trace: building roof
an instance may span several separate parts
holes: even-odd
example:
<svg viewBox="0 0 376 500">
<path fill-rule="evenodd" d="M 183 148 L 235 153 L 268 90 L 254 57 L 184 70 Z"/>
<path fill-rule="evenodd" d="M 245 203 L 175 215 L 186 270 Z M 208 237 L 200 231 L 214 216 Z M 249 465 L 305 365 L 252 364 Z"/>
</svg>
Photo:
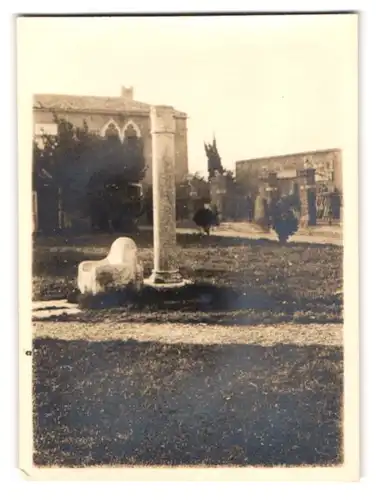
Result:
<svg viewBox="0 0 376 500">
<path fill-rule="evenodd" d="M 130 99 L 124 99 L 124 97 L 87 96 L 56 94 L 35 94 L 33 100 L 33 108 L 36 109 L 73 111 L 94 112 L 126 112 L 130 113 L 145 112 L 149 112 L 152 105 Z M 175 110 L 176 116 L 185 118 L 188 116 L 181 111 Z"/>
<path fill-rule="evenodd" d="M 260 157 L 249 159 L 236 161 L 236 165 L 237 164 L 248 162 L 261 161 L 275 160 L 289 158 L 307 156 L 313 156 L 317 154 L 322 154 L 334 152 L 340 152 L 341 150 L 337 148 L 332 148 L 334 149 L 317 150 L 313 151 L 309 151 L 294 153 L 282 155 L 277 155 L 266 157 Z"/>
</svg>

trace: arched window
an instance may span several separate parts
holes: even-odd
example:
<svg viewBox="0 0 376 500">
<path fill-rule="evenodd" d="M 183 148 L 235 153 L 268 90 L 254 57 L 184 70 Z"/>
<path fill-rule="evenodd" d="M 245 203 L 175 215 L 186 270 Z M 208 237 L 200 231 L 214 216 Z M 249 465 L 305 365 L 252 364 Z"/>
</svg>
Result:
<svg viewBox="0 0 376 500">
<path fill-rule="evenodd" d="M 124 139 L 126 141 L 133 138 L 141 138 L 141 133 L 139 127 L 131 120 L 124 125 L 122 136 Z"/>
<path fill-rule="evenodd" d="M 137 132 L 133 126 L 132 124 L 129 124 L 125 130 L 124 133 L 124 137 L 127 138 L 137 137 Z"/>
<path fill-rule="evenodd" d="M 119 138 L 119 132 L 116 126 L 112 123 L 110 124 L 109 124 L 105 131 L 105 136 L 108 138 Z"/>
<path fill-rule="evenodd" d="M 112 138 L 116 138 L 120 140 L 121 138 L 121 133 L 119 128 L 117 124 L 112 120 L 111 120 L 102 128 L 101 133 L 102 137 Z"/>
</svg>

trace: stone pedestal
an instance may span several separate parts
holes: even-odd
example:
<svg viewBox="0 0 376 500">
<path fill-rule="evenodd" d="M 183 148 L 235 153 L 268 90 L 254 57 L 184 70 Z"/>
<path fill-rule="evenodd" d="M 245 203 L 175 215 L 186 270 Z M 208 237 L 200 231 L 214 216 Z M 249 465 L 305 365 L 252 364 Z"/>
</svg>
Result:
<svg viewBox="0 0 376 500">
<path fill-rule="evenodd" d="M 279 191 L 277 174 L 273 172 L 268 173 L 264 172 L 260 177 L 259 193 L 255 200 L 254 215 L 255 222 L 256 222 L 266 231 L 270 231 L 271 226 L 273 225 L 273 221 L 275 206 L 279 198 Z M 265 212 L 265 216 L 261 216 L 262 212 Z M 264 217 L 264 222 L 261 221 Z"/>
<path fill-rule="evenodd" d="M 271 206 L 277 202 L 279 198 L 279 189 L 278 182 L 277 173 L 271 171 L 268 175 L 266 182 L 266 195 L 269 207 L 270 206 Z"/>
<path fill-rule="evenodd" d="M 225 204 L 227 188 L 226 187 L 226 178 L 221 174 L 217 173 L 210 181 L 210 190 L 211 206 L 216 207 L 219 221 L 224 221 L 226 218 L 226 208 Z"/>
<path fill-rule="evenodd" d="M 154 246 L 154 268 L 151 276 L 146 282 L 150 284 L 176 286 L 181 286 L 184 282 L 179 272 L 177 259 L 176 238 L 176 197 L 175 174 L 175 120 L 172 107 L 162 106 L 157 106 L 151 108 L 152 156 L 153 196 L 153 224 Z"/>
<path fill-rule="evenodd" d="M 269 226 L 273 227 L 275 219 L 277 215 L 277 204 L 280 198 L 280 194 L 279 189 L 277 173 L 275 172 L 269 172 L 267 179 L 267 185 L 266 189 L 267 201 L 269 220 Z"/>
</svg>

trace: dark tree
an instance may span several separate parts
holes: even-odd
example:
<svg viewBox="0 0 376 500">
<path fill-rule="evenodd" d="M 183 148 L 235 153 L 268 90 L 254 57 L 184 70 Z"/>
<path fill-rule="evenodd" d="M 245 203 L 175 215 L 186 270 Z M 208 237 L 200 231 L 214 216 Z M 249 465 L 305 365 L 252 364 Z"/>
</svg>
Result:
<svg viewBox="0 0 376 500">
<path fill-rule="evenodd" d="M 55 122 L 57 126 L 57 136 L 43 135 L 39 144 L 34 143 L 33 168 L 33 181 L 36 186 L 48 174 L 58 191 L 61 198 L 60 202 L 65 213 L 75 214 L 79 217 L 90 216 L 94 225 L 103 230 L 109 230 L 111 225 L 121 228 L 120 220 L 127 214 L 134 218 L 140 207 L 135 207 L 141 200 L 134 200 L 134 187 L 143 179 L 146 169 L 142 141 L 136 137 L 126 137 L 123 143 L 118 137 L 110 134 L 103 137 L 90 132 L 84 120 L 82 127 L 76 127 L 66 120 L 55 116 Z M 139 198 L 140 190 L 137 190 Z"/>
<path fill-rule="evenodd" d="M 87 125 L 84 121 L 82 128 L 75 127 L 68 121 L 55 116 L 54 119 L 57 126 L 57 135 L 43 134 L 38 144 L 34 142 L 33 175 L 37 178 L 43 173 L 48 173 L 54 185 L 59 190 L 64 211 L 68 212 L 80 211 L 84 210 L 85 195 L 85 189 L 91 173 L 95 168 L 95 160 L 100 138 L 89 132 Z"/>
<path fill-rule="evenodd" d="M 204 141 L 204 146 L 208 161 L 208 174 L 209 180 L 214 177 L 216 173 L 223 174 L 224 170 L 222 165 L 221 158 L 218 152 L 216 141 L 215 137 L 212 144 L 206 144 Z"/>
<path fill-rule="evenodd" d="M 142 206 L 139 183 L 144 177 L 146 170 L 144 158 L 142 141 L 136 137 L 126 139 L 123 143 L 116 137 L 109 137 L 102 141 L 98 154 L 98 166 L 88 184 L 88 197 L 93 224 L 97 229 L 108 230 L 112 227 L 115 231 L 128 230 L 135 220 L 142 212 Z"/>
<path fill-rule="evenodd" d="M 272 226 L 278 237 L 280 243 L 285 244 L 291 236 L 297 232 L 299 227 L 299 223 L 298 206 L 296 202 L 296 198 L 293 196 L 286 196 L 281 198 L 276 202 L 271 211 Z"/>
</svg>

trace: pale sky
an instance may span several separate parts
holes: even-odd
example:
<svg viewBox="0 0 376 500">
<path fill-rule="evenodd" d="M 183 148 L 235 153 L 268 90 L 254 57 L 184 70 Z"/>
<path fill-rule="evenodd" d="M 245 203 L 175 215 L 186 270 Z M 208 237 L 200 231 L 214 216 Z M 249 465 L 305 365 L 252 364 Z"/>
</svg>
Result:
<svg viewBox="0 0 376 500">
<path fill-rule="evenodd" d="M 286 16 L 145 18 L 77 18 L 21 19 L 19 24 L 22 41 L 19 45 L 20 55 L 27 60 L 27 77 L 20 84 L 30 93 L 57 93 L 118 96 L 122 85 L 134 87 L 134 99 L 153 104 L 169 104 L 188 114 L 188 155 L 190 172 L 206 172 L 206 158 L 202 141 L 210 141 L 215 133 L 224 168 L 233 169 L 237 160 L 329 148 L 345 148 L 349 137 L 349 121 L 353 116 L 357 71 L 357 19 L 355 15 Z"/>
</svg>

